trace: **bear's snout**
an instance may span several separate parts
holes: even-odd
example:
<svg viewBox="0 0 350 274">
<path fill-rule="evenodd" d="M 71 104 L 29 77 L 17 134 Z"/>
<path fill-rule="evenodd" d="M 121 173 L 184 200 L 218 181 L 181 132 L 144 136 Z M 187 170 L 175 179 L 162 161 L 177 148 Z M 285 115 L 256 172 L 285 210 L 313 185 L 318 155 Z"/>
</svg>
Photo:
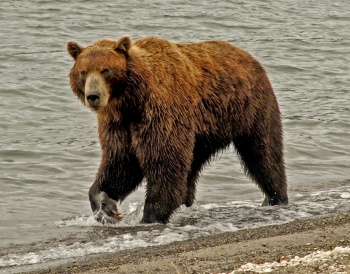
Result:
<svg viewBox="0 0 350 274">
<path fill-rule="evenodd" d="M 93 92 L 91 93 L 86 95 L 86 98 L 89 104 L 93 107 L 97 107 L 99 105 L 100 97 L 99 93 L 97 92 Z"/>
<path fill-rule="evenodd" d="M 98 73 L 93 73 L 89 75 L 88 75 L 86 80 L 85 87 L 85 104 L 94 110 L 97 110 L 107 105 L 109 96 L 108 97 L 108 93 L 107 86 L 103 77 Z"/>
</svg>

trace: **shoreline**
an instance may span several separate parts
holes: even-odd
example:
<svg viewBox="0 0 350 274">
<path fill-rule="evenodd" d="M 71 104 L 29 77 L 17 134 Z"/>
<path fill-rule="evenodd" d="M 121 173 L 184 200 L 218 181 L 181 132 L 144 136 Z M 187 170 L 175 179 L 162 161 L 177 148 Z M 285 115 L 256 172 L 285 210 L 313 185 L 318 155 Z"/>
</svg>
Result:
<svg viewBox="0 0 350 274">
<path fill-rule="evenodd" d="M 27 271 L 19 273 L 37 273 L 41 274 L 58 273 L 77 273 L 81 274 L 100 273 L 182 273 L 229 273 L 247 263 L 259 264 L 267 262 L 279 261 L 283 258 L 288 261 L 295 256 L 302 257 L 319 250 L 327 251 L 332 250 L 336 247 L 350 247 L 350 213 L 345 212 L 337 214 L 308 220 L 299 220 L 280 225 L 275 225 L 243 230 L 198 238 L 181 242 L 175 242 L 170 244 L 133 250 L 127 250 L 114 253 L 91 255 L 85 257 L 64 262 L 42 264 L 37 266 L 36 270 Z M 326 264 L 321 262 L 309 265 L 289 266 L 279 268 L 269 273 L 315 273 L 322 268 L 322 273 L 334 273 L 335 266 L 350 272 L 350 254 L 346 254 L 340 258 L 334 256 L 331 261 Z M 240 272 L 236 273 L 258 273 L 256 272 Z"/>
</svg>

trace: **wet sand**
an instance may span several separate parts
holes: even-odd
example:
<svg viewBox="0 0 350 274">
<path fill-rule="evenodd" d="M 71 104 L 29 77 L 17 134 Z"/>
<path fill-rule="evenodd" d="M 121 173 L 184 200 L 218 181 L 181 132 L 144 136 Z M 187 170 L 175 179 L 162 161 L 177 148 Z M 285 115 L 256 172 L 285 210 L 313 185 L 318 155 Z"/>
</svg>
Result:
<svg viewBox="0 0 350 274">
<path fill-rule="evenodd" d="M 31 273 L 78 273 L 82 274 L 99 273 L 167 273 L 229 273 L 243 265 L 250 263 L 258 264 L 269 262 L 285 260 L 289 261 L 294 256 L 302 257 L 318 250 L 332 250 L 338 246 L 350 246 L 350 213 L 340 213 L 340 214 L 308 220 L 295 221 L 287 224 L 270 226 L 199 238 L 182 242 L 177 242 L 163 246 L 145 248 L 95 256 L 88 256 L 82 259 L 64 263 L 58 266 L 47 266 L 43 269 Z M 273 269 L 271 273 L 350 273 L 350 255 L 348 253 L 331 257 L 331 261 L 314 262 L 310 264 L 302 264 Z M 237 271 L 234 273 L 255 273 L 257 272 Z"/>
</svg>

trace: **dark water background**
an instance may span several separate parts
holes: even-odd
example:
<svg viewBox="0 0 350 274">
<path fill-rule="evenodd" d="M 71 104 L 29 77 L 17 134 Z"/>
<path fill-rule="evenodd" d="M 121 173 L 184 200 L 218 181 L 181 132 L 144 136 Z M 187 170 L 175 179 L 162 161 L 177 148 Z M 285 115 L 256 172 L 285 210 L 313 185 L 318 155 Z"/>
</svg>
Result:
<svg viewBox="0 0 350 274">
<path fill-rule="evenodd" d="M 13 265 L 22 265 L 21 270 L 30 269 L 27 265 L 95 253 L 100 253 L 159 244 L 227 231 L 289 221 L 299 218 L 310 218 L 350 209 L 350 115 L 349 111 L 350 17 L 350 1 L 197 1 L 192 3 L 188 1 L 60 1 L 16 0 L 0 2 L 0 210 L 0 273 L 16 272 L 19 268 L 7 268 Z M 66 51 L 66 41 L 73 40 L 85 45 L 102 38 L 117 39 L 126 33 L 135 39 L 147 36 L 157 36 L 176 42 L 188 42 L 213 39 L 227 40 L 249 51 L 265 66 L 278 98 L 283 116 L 286 159 L 291 205 L 286 208 L 261 208 L 262 195 L 255 185 L 245 177 L 233 149 L 223 153 L 205 170 L 200 181 L 196 205 L 190 209 L 181 209 L 166 227 L 137 226 L 141 216 L 144 192 L 142 187 L 123 203 L 122 209 L 126 216 L 124 221 L 116 227 L 100 227 L 91 217 L 87 194 L 99 163 L 100 151 L 98 143 L 95 116 L 80 103 L 71 92 L 68 81 L 68 72 L 73 63 Z"/>
</svg>

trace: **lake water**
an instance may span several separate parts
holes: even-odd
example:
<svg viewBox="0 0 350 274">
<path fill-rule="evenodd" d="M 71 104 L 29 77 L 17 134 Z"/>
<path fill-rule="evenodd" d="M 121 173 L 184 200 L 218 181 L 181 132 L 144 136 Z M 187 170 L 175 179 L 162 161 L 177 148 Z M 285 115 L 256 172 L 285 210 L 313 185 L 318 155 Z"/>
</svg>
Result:
<svg viewBox="0 0 350 274">
<path fill-rule="evenodd" d="M 0 273 L 13 273 L 38 268 L 41 263 L 53 263 L 66 258 L 77 258 L 87 255 L 162 244 L 222 232 L 288 222 L 302 218 L 312 218 L 337 212 L 350 210 L 350 75 L 350 1 L 227 1 L 140 1 L 63 1 L 15 0 L 0 2 L 1 45 L 0 50 L 0 164 Z M 213 39 L 227 40 L 249 51 L 265 66 L 278 98 L 283 116 L 287 172 L 289 185 L 290 205 L 286 207 L 259 207 L 264 197 L 256 186 L 245 176 L 232 148 L 221 154 L 205 170 L 200 180 L 196 204 L 191 208 L 181 208 L 168 225 L 140 225 L 144 194 L 144 185 L 124 201 L 120 208 L 126 217 L 116 226 L 102 226 L 93 220 L 86 192 L 92 183 L 99 164 L 100 150 L 98 142 L 95 115 L 82 105 L 69 89 L 68 74 L 73 63 L 66 51 L 66 41 L 73 40 L 86 45 L 102 38 L 117 39 L 126 33 L 134 39 L 149 36 L 158 36 L 177 42 L 190 42 Z"/>
</svg>

